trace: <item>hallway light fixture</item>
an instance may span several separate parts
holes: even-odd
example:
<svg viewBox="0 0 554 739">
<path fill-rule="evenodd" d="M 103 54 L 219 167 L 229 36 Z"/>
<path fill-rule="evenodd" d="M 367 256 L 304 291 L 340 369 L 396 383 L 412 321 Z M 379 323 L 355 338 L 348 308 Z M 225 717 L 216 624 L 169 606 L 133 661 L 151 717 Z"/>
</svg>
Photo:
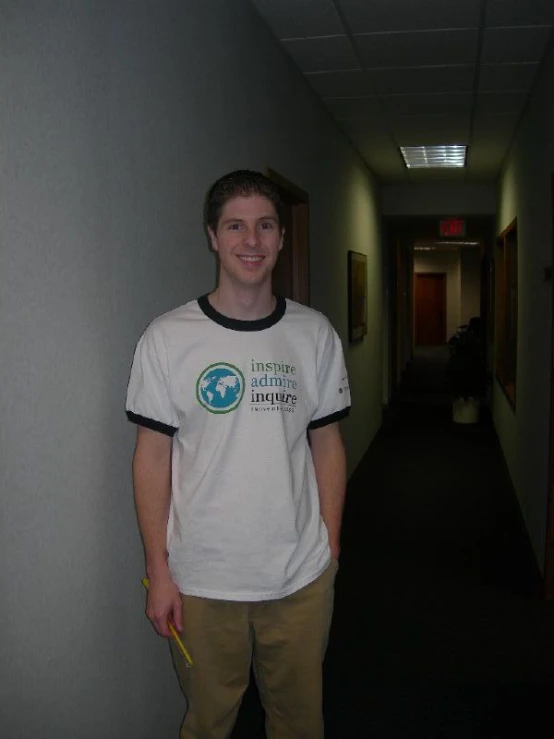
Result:
<svg viewBox="0 0 554 739">
<path fill-rule="evenodd" d="M 480 241 L 460 240 L 439 240 L 431 241 L 427 240 L 422 242 L 415 242 L 414 247 L 416 249 L 421 249 L 433 247 L 434 248 L 447 245 L 458 246 L 480 246 Z"/>
<path fill-rule="evenodd" d="M 443 240 L 437 243 L 441 245 L 445 245 L 468 246 L 480 246 L 480 241 L 465 241 L 459 240 L 453 241 Z"/>
<path fill-rule="evenodd" d="M 403 146 L 399 147 L 406 166 L 408 169 L 425 168 L 461 168 L 466 166 L 467 145 L 441 145 L 439 146 Z"/>
</svg>

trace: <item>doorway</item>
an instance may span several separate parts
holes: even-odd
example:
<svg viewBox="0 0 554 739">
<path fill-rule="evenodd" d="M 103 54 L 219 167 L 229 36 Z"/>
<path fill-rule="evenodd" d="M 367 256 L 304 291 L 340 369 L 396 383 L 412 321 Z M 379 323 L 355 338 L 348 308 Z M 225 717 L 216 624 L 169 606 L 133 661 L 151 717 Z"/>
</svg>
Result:
<svg viewBox="0 0 554 739">
<path fill-rule="evenodd" d="M 414 303 L 415 323 L 415 344 L 419 346 L 437 346 L 446 344 L 446 273 L 415 273 Z"/>
<path fill-rule="evenodd" d="M 283 246 L 273 273 L 273 292 L 309 306 L 310 296 L 309 248 L 309 202 L 307 193 L 273 170 L 268 168 L 265 173 L 278 187 L 284 207 L 283 223 L 285 230 L 285 234 Z"/>
</svg>

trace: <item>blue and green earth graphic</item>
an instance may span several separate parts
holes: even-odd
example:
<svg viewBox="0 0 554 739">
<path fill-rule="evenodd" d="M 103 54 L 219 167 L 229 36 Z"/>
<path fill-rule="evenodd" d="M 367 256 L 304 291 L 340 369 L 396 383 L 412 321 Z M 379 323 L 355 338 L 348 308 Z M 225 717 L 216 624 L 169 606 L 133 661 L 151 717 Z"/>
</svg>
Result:
<svg viewBox="0 0 554 739">
<path fill-rule="evenodd" d="M 235 409 L 242 399 L 245 385 L 244 377 L 240 370 L 228 363 L 218 363 L 209 366 L 200 375 L 197 382 L 197 397 L 201 405 L 212 413 L 227 413 Z"/>
</svg>

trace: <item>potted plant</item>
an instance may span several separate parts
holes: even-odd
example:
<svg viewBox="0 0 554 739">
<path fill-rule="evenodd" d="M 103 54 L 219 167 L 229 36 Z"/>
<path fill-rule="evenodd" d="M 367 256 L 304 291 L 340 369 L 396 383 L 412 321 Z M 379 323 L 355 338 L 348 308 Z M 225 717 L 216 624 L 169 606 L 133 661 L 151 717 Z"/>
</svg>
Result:
<svg viewBox="0 0 554 739">
<path fill-rule="evenodd" d="M 487 366 L 486 347 L 481 334 L 479 319 L 472 319 L 468 325 L 459 331 L 449 342 L 450 355 L 446 372 L 446 376 L 449 389 L 453 397 L 453 421 L 457 423 L 474 423 L 478 422 L 481 399 L 486 395 L 489 378 Z"/>
</svg>

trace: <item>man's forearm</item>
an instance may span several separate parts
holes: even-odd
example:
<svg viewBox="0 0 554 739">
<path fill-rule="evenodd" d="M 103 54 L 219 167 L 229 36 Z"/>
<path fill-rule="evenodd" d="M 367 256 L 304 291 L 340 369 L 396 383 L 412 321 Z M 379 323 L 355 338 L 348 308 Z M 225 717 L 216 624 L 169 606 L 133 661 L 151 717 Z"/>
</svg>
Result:
<svg viewBox="0 0 554 739">
<path fill-rule="evenodd" d="M 182 608 L 178 588 L 169 575 L 167 556 L 167 526 L 171 496 L 171 438 L 155 431 L 139 427 L 133 465 L 133 475 L 135 502 L 139 526 L 145 550 L 146 570 L 150 583 L 147 599 L 146 614 L 159 634 L 165 637 L 169 636 L 169 623 L 174 624 L 179 632 L 182 628 Z"/>
<path fill-rule="evenodd" d="M 338 424 L 331 425 L 310 431 L 311 448 L 318 486 L 321 515 L 328 531 L 329 541 L 332 557 L 338 558 L 340 551 L 340 534 L 346 487 L 346 456 Z"/>
<path fill-rule="evenodd" d="M 133 474 L 134 496 L 138 522 L 145 552 L 146 570 L 150 578 L 167 572 L 167 526 L 171 494 L 171 439 L 149 430 L 140 428 L 138 432 L 137 441 L 133 462 Z"/>
</svg>

